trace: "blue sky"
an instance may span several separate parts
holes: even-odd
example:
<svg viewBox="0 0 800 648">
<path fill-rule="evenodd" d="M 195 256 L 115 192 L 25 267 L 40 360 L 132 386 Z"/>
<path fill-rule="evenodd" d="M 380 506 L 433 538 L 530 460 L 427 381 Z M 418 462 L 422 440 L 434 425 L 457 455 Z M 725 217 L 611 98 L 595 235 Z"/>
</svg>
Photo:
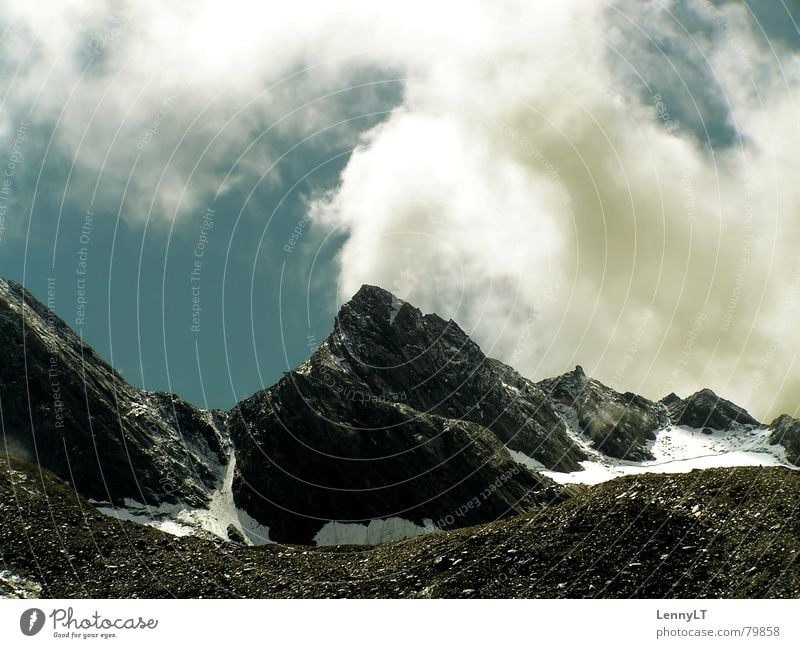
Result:
<svg viewBox="0 0 800 648">
<path fill-rule="evenodd" d="M 133 207 L 120 178 L 98 179 L 102 201 L 92 202 L 91 193 L 75 183 L 69 152 L 47 147 L 55 125 L 32 120 L 13 179 L 13 201 L 6 220 L 14 226 L 0 245 L 0 276 L 20 281 L 43 300 L 49 280 L 56 278 L 55 311 L 132 383 L 147 389 L 173 391 L 193 402 L 226 408 L 274 380 L 309 355 L 309 337 L 321 341 L 330 329 L 336 305 L 337 274 L 331 268 L 343 235 L 334 231 L 314 232 L 305 217 L 309 198 L 333 187 L 361 131 L 369 129 L 398 103 L 403 86 L 380 72 L 364 72 L 356 86 L 332 98 L 317 100 L 312 107 L 337 117 L 306 143 L 295 139 L 299 128 L 293 124 L 269 133 L 269 144 L 277 160 L 246 186 L 214 197 L 212 190 L 193 208 L 183 209 L 171 225 L 156 216 L 149 221 L 125 216 Z M 302 231 L 290 253 L 285 250 L 297 226 Z M 212 226 L 203 228 L 206 212 L 213 209 Z M 193 309 L 192 288 L 196 289 L 199 312 Z M 316 96 L 298 96 L 298 107 Z M 197 261 L 201 262 L 194 282 L 189 281 Z M 172 127 L 167 114 L 160 128 Z M 302 123 L 305 109 L 300 109 L 295 118 Z M 311 261 L 316 261 L 318 271 L 311 276 Z M 261 133 L 253 127 L 253 139 Z"/>
<path fill-rule="evenodd" d="M 581 365 L 606 382 L 653 397 L 708 385 L 765 415 L 796 409 L 798 336 L 783 321 L 800 301 L 792 279 L 798 233 L 793 215 L 800 202 L 789 181 L 798 131 L 792 100 L 798 83 L 798 3 L 683 0 L 656 2 L 570 0 L 557 8 L 531 3 L 394 4 L 299 2 L 294 5 L 234 3 L 66 2 L 44 13 L 29 3 L 11 0 L 2 25 L 0 160 L 9 182 L 0 234 L 0 276 L 20 281 L 41 298 L 55 277 L 55 311 L 134 385 L 174 392 L 195 403 L 227 408 L 295 367 L 329 331 L 338 304 L 364 282 L 376 283 L 462 324 L 486 350 L 536 379 Z"/>
</svg>

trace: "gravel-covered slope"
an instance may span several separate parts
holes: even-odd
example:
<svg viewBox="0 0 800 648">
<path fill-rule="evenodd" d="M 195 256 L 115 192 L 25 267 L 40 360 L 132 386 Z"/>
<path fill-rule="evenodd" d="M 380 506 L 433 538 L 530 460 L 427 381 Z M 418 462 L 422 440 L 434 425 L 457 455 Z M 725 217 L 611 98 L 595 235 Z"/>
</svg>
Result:
<svg viewBox="0 0 800 648">
<path fill-rule="evenodd" d="M 52 597 L 611 597 L 800 597 L 800 473 L 780 468 L 713 469 L 681 475 L 650 475 L 622 478 L 584 490 L 566 503 L 503 521 L 371 547 L 313 548 L 282 545 L 253 547 L 170 536 L 154 529 L 105 517 L 50 473 L 5 456 L 0 458 L 0 571 L 28 584 L 29 591 Z"/>
</svg>

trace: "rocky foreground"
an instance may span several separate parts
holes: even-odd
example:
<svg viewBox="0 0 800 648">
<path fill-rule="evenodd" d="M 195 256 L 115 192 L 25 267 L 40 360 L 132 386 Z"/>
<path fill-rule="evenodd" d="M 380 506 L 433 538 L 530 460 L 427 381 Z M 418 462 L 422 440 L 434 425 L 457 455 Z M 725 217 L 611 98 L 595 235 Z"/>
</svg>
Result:
<svg viewBox="0 0 800 648">
<path fill-rule="evenodd" d="M 686 474 L 625 477 L 579 491 L 567 502 L 497 522 L 370 547 L 247 546 L 195 537 L 175 537 L 149 527 L 104 516 L 51 472 L 0 454 L 0 595 L 58 597 L 553 597 L 751 598 L 800 596 L 800 473 L 789 469 L 748 467 L 696 471 Z"/>
</svg>

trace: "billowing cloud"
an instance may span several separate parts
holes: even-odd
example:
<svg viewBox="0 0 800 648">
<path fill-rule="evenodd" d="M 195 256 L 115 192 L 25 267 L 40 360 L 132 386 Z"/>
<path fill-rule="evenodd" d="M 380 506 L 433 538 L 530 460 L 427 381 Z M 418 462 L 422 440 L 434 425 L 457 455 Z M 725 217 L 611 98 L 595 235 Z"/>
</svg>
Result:
<svg viewBox="0 0 800 648">
<path fill-rule="evenodd" d="M 371 65 L 372 59 L 358 55 L 365 43 L 348 39 L 354 17 L 368 17 L 358 3 L 336 7 L 321 1 L 286 3 L 156 1 L 70 0 L 60 3 L 8 0 L 1 19 L 3 88 L 0 133 L 4 142 L 12 139 L 19 123 L 31 122 L 44 158 L 64 157 L 68 170 L 58 190 L 71 192 L 82 201 L 110 211 L 119 207 L 124 187 L 129 186 L 123 215 L 133 220 L 169 221 L 219 192 L 243 185 L 246 191 L 264 174 L 267 182 L 280 182 L 274 163 L 288 148 L 302 140 L 325 139 L 327 129 L 339 119 L 350 89 L 366 83 L 358 73 Z M 352 26 L 366 32 L 366 23 Z"/>
<path fill-rule="evenodd" d="M 434 55 L 422 79 L 409 85 L 407 100 L 388 121 L 367 134 L 341 177 L 341 186 L 318 207 L 329 219 L 348 227 L 351 235 L 341 254 L 343 298 L 364 282 L 379 283 L 464 323 L 492 355 L 511 361 L 531 377 L 551 375 L 579 362 L 604 381 L 657 398 L 673 390 L 684 394 L 706 385 L 752 408 L 760 417 L 797 409 L 799 332 L 791 326 L 800 296 L 797 215 L 800 202 L 790 163 L 800 143 L 797 109 L 791 95 L 797 88 L 797 55 L 756 38 L 757 29 L 742 5 L 699 2 L 590 4 L 568 1 L 556 12 L 527 3 L 484 8 L 482 46 Z"/>
<path fill-rule="evenodd" d="M 310 207 L 317 225 L 342 229 L 348 237 L 340 254 L 340 300 L 366 282 L 382 284 L 424 307 L 458 319 L 493 356 L 512 362 L 530 377 L 553 375 L 578 362 L 605 382 L 654 397 L 708 385 L 762 415 L 797 411 L 799 334 L 793 324 L 800 296 L 800 237 L 796 216 L 800 202 L 792 164 L 800 143 L 800 119 L 792 97 L 798 86 L 798 60 L 784 38 L 771 43 L 742 3 L 681 0 L 665 2 L 569 0 L 557 3 L 507 2 L 293 2 L 65 2 L 46 10 L 22 0 L 9 2 L 4 69 L 13 76 L 0 123 L 4 135 L 11 136 L 22 115 L 59 123 L 52 143 L 76 159 L 75 184 L 95 186 L 113 202 L 132 171 L 133 217 L 175 215 L 178 203 L 191 207 L 223 187 L 248 186 L 269 170 L 280 149 L 275 140 L 312 137 L 338 118 L 330 104 L 314 111 L 314 100 L 328 93 L 346 93 L 362 69 L 384 69 L 385 79 L 404 79 L 403 103 L 361 139 L 336 187 Z"/>
</svg>

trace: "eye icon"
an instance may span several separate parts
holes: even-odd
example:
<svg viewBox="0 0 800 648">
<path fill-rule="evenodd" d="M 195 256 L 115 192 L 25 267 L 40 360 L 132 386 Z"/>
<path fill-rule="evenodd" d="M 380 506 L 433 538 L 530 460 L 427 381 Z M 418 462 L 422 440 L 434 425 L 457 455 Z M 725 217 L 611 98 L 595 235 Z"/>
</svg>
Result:
<svg viewBox="0 0 800 648">
<path fill-rule="evenodd" d="M 27 636 L 32 636 L 37 634 L 43 628 L 45 620 L 45 616 L 42 610 L 35 608 L 31 608 L 24 611 L 20 618 L 20 628 L 23 634 Z"/>
</svg>

